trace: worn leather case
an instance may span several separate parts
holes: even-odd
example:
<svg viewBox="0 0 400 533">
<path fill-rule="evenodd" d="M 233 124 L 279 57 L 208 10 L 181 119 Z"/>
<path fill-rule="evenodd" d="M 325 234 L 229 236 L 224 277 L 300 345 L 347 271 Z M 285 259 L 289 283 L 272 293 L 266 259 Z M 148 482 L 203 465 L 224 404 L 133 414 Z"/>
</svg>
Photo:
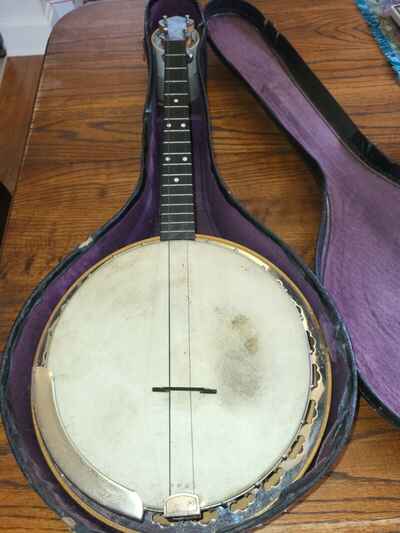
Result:
<svg viewBox="0 0 400 533">
<path fill-rule="evenodd" d="M 266 110 L 280 125 L 313 164 L 321 179 L 323 198 L 323 214 L 316 254 L 316 272 L 333 298 L 349 330 L 356 358 L 361 390 L 374 407 L 396 424 L 400 425 L 400 303 L 400 283 L 398 272 L 400 261 L 400 167 L 392 162 L 363 135 L 309 68 L 291 45 L 255 7 L 240 0 L 215 0 L 206 7 L 209 40 L 220 58 L 244 80 Z"/>
<path fill-rule="evenodd" d="M 203 524 L 194 521 L 185 523 L 184 530 L 193 532 L 243 530 L 267 522 L 294 503 L 316 484 L 331 468 L 348 439 L 353 422 L 357 396 L 357 383 L 352 351 L 346 330 L 328 294 L 316 277 L 279 238 L 263 227 L 244 210 L 227 190 L 215 167 L 210 141 L 205 81 L 206 75 L 206 26 L 200 7 L 191 0 L 150 0 L 145 17 L 145 29 L 149 66 L 149 83 L 144 117 L 143 160 L 139 185 L 121 211 L 58 265 L 40 284 L 23 307 L 11 332 L 2 365 L 0 397 L 4 424 L 12 449 L 20 466 L 30 483 L 51 507 L 80 533 L 114 531 L 111 527 L 104 524 L 85 511 L 67 495 L 52 474 L 38 446 L 33 427 L 30 402 L 30 387 L 32 364 L 41 333 L 51 313 L 67 289 L 89 268 L 103 258 L 123 246 L 157 235 L 159 231 L 159 137 L 162 120 L 162 110 L 158 104 L 154 65 L 150 51 L 150 36 L 164 14 L 191 15 L 201 32 L 200 52 L 197 58 L 201 81 L 201 93 L 192 106 L 193 161 L 197 226 L 197 233 L 213 235 L 234 241 L 250 248 L 271 260 L 295 282 L 312 305 L 324 332 L 331 355 L 333 376 L 333 392 L 329 420 L 320 448 L 306 475 L 281 492 L 268 508 L 261 507 L 257 515 L 254 508 L 237 513 L 220 508 L 218 520 Z M 145 513 L 144 522 L 138 522 L 113 512 L 91 502 L 96 511 L 120 527 L 144 532 L 161 530 L 161 526 L 153 522 L 149 513 Z M 244 11 L 243 19 L 226 17 L 227 21 L 234 20 L 239 29 L 243 27 L 250 31 L 246 35 L 264 39 Z M 216 24 L 225 21 L 209 10 L 210 24 L 215 39 Z M 183 530 L 181 523 L 162 526 L 164 532 Z M 259 498 L 253 505 L 261 505 L 263 494 L 259 491 Z"/>
</svg>

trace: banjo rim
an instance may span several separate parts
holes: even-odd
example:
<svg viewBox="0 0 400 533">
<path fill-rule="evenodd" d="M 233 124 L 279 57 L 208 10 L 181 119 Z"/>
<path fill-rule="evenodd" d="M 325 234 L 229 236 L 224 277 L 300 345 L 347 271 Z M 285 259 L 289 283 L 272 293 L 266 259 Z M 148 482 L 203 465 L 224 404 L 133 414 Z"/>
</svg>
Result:
<svg viewBox="0 0 400 533">
<path fill-rule="evenodd" d="M 214 510 L 222 505 L 229 506 L 242 500 L 252 492 L 256 490 L 274 474 L 280 470 L 279 466 L 282 462 L 282 458 L 290 461 L 289 455 L 304 427 L 310 425 L 312 429 L 318 426 L 313 436 L 312 445 L 306 450 L 306 458 L 302 461 L 298 461 L 301 467 L 297 469 L 295 475 L 290 477 L 286 485 L 290 484 L 303 476 L 314 459 L 323 438 L 329 417 L 332 393 L 332 372 L 330 358 L 330 353 L 327 347 L 324 334 L 312 307 L 302 292 L 286 273 L 271 261 L 260 254 L 241 244 L 219 237 L 201 234 L 195 234 L 195 240 L 206 242 L 210 241 L 225 248 L 238 251 L 258 264 L 269 267 L 284 284 L 289 296 L 303 313 L 303 324 L 306 332 L 311 331 L 305 326 L 311 322 L 319 334 L 318 341 L 319 349 L 314 348 L 314 354 L 317 361 L 317 370 L 319 374 L 319 382 L 314 389 L 318 394 L 318 400 L 315 405 L 315 415 L 310 422 L 305 421 L 310 403 L 310 399 L 313 388 L 311 383 L 304 415 L 298 429 L 287 450 L 287 455 L 278 460 L 274 467 L 244 490 L 234 496 L 216 505 L 211 505 L 200 508 L 202 512 Z M 43 436 L 36 412 L 37 408 L 34 398 L 34 381 L 32 377 L 31 406 L 35 434 L 44 457 L 49 468 L 66 493 L 87 512 L 102 522 L 124 533 L 131 533 L 137 530 L 109 519 L 90 505 L 90 501 L 105 509 L 112 510 L 105 502 L 98 501 L 82 492 L 80 488 L 67 478 L 53 458 Z M 125 246 L 113 252 L 100 260 L 78 277 L 72 285 L 68 288 L 52 312 L 41 335 L 33 362 L 33 369 L 47 366 L 43 362 L 45 351 L 45 339 L 52 324 L 65 303 L 84 281 L 91 274 L 115 256 L 134 249 L 161 242 L 159 236 L 154 236 Z M 159 519 L 163 520 L 163 512 L 158 509 L 146 506 L 143 512 L 151 512 L 153 523 L 162 523 Z M 283 472 L 277 483 L 278 487 L 285 476 L 292 471 L 296 465 Z M 264 513 L 267 507 L 264 507 L 253 516 Z M 296 457 L 304 454 L 302 446 Z M 310 369 L 314 366 L 310 352 Z M 166 520 L 171 525 L 180 523 Z M 276 497 L 271 500 L 268 507 L 274 503 Z M 243 511 L 240 507 L 232 512 Z M 117 510 L 118 514 L 129 516 Z M 204 524 L 201 519 L 195 521 Z M 322 365 L 324 372 L 320 373 Z M 295 296 L 299 297 L 300 304 Z"/>
</svg>

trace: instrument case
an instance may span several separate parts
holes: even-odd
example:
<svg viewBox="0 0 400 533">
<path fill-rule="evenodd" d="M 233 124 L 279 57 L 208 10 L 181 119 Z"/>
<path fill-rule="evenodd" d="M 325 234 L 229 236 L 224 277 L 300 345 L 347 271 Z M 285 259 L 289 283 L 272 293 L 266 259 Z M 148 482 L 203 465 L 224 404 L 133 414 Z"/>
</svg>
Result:
<svg viewBox="0 0 400 533">
<path fill-rule="evenodd" d="M 66 291 L 84 272 L 103 258 L 126 245 L 157 235 L 159 226 L 159 143 L 162 117 L 157 101 L 154 63 L 150 51 L 150 36 L 164 14 L 190 15 L 201 29 L 201 52 L 197 56 L 202 83 L 201 96 L 192 104 L 192 126 L 197 232 L 234 241 L 255 251 L 272 261 L 295 282 L 311 304 L 324 332 L 331 355 L 333 376 L 333 394 L 328 424 L 318 452 L 306 474 L 280 493 L 270 507 L 255 518 L 247 518 L 246 510 L 236 513 L 222 513 L 219 522 L 206 525 L 194 522 L 161 527 L 164 531 L 216 531 L 245 530 L 264 523 L 291 506 L 327 474 L 348 440 L 354 419 L 357 397 L 357 381 L 352 351 L 346 330 L 329 295 L 317 278 L 281 240 L 249 215 L 229 193 L 215 167 L 210 141 L 207 102 L 205 90 L 206 68 L 206 24 L 199 6 L 192 0 L 150 0 L 145 14 L 145 30 L 150 74 L 144 117 L 142 170 L 138 186 L 124 207 L 107 223 L 63 260 L 39 285 L 21 310 L 10 335 L 2 364 L 0 396 L 4 424 L 13 452 L 30 483 L 51 507 L 78 533 L 110 532 L 114 530 L 87 513 L 63 490 L 51 472 L 42 454 L 35 436 L 30 405 L 30 388 L 32 364 L 41 333 L 52 311 Z M 325 162 L 320 153 L 314 153 L 313 135 L 307 135 L 305 124 L 314 118 L 320 126 L 319 143 L 327 153 L 334 139 L 339 148 L 342 143 L 293 82 L 293 74 L 286 70 L 284 59 L 277 61 L 272 43 L 286 43 L 282 38 L 277 41 L 274 30 L 257 11 L 245 3 L 215 2 L 206 11 L 214 45 L 247 79 L 266 106 L 271 106 L 277 117 L 288 117 L 287 129 L 301 142 L 307 142 L 307 148 L 321 164 Z M 325 281 L 334 291 L 335 268 L 325 266 L 330 260 L 337 267 L 333 247 L 336 237 L 342 243 L 343 235 L 332 235 L 332 224 L 327 195 L 325 222 L 319 246 L 319 271 L 323 273 Z M 153 531 L 161 528 L 146 518 L 140 523 L 97 506 L 97 511 L 120 526 L 138 531 Z M 299 122 L 282 102 L 290 83 L 301 101 L 297 108 L 302 114 L 309 110 L 312 116 Z M 293 51 L 286 45 L 278 48 L 284 58 L 289 49 L 290 67 L 315 85 L 304 64 L 295 65 L 299 60 Z M 346 158 L 346 166 L 352 161 L 369 175 L 373 173 L 355 156 Z M 327 94 L 317 84 L 318 104 L 331 103 Z M 247 54 L 252 54 L 257 67 L 244 70 Z M 391 180 L 381 179 L 382 185 L 395 190 Z M 271 73 L 272 66 L 279 71 L 279 77 L 274 82 Z M 341 249 L 336 258 L 340 263 L 344 258 Z M 382 158 L 374 151 L 375 158 L 382 164 Z"/>
<path fill-rule="evenodd" d="M 348 328 L 355 354 L 361 390 L 372 405 L 394 423 L 400 426 L 400 355 L 399 351 L 400 331 L 399 305 L 400 285 L 398 270 L 400 259 L 399 223 L 400 217 L 400 166 L 392 162 L 363 135 L 290 44 L 256 8 L 242 0 L 213 0 L 206 8 L 209 40 L 216 53 L 248 86 L 264 108 L 286 132 L 303 153 L 321 178 L 323 197 L 323 213 L 316 253 L 316 273 L 333 298 Z"/>
</svg>

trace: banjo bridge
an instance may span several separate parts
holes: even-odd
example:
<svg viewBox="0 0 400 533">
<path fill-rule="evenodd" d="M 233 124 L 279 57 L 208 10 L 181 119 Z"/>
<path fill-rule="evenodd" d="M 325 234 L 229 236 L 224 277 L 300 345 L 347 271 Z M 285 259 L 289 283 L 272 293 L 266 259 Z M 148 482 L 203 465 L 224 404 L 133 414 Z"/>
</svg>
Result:
<svg viewBox="0 0 400 533">
<path fill-rule="evenodd" d="M 218 390 L 209 388 L 201 387 L 175 387 L 167 386 L 165 387 L 153 387 L 152 390 L 154 392 L 171 392 L 176 391 L 195 392 L 199 392 L 205 394 L 216 394 Z"/>
</svg>

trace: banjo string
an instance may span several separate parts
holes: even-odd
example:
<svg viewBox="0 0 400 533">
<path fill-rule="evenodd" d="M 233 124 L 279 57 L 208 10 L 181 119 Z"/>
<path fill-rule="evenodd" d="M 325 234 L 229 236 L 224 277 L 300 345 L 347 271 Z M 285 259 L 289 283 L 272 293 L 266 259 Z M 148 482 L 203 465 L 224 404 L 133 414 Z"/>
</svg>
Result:
<svg viewBox="0 0 400 533">
<path fill-rule="evenodd" d="M 187 300 L 187 324 L 188 346 L 189 368 L 189 387 L 192 388 L 192 370 L 191 347 L 191 330 L 190 295 L 190 275 L 189 252 L 189 243 L 190 242 L 186 241 L 186 258 Z M 194 454 L 194 441 L 193 418 L 192 395 L 192 391 L 189 392 L 190 408 L 190 423 L 191 443 L 192 465 L 192 482 L 193 492 L 195 492 L 195 477 Z"/>
<path fill-rule="evenodd" d="M 170 241 L 168 241 L 168 361 L 169 383 L 169 414 L 168 412 L 169 420 L 169 462 L 169 495 L 173 494 L 172 493 L 171 479 L 172 457 L 172 445 L 171 438 L 172 434 L 171 419 L 172 415 L 171 408 L 171 385 L 172 387 L 171 378 L 171 254 Z M 169 213 L 168 218 L 169 220 Z"/>
</svg>

